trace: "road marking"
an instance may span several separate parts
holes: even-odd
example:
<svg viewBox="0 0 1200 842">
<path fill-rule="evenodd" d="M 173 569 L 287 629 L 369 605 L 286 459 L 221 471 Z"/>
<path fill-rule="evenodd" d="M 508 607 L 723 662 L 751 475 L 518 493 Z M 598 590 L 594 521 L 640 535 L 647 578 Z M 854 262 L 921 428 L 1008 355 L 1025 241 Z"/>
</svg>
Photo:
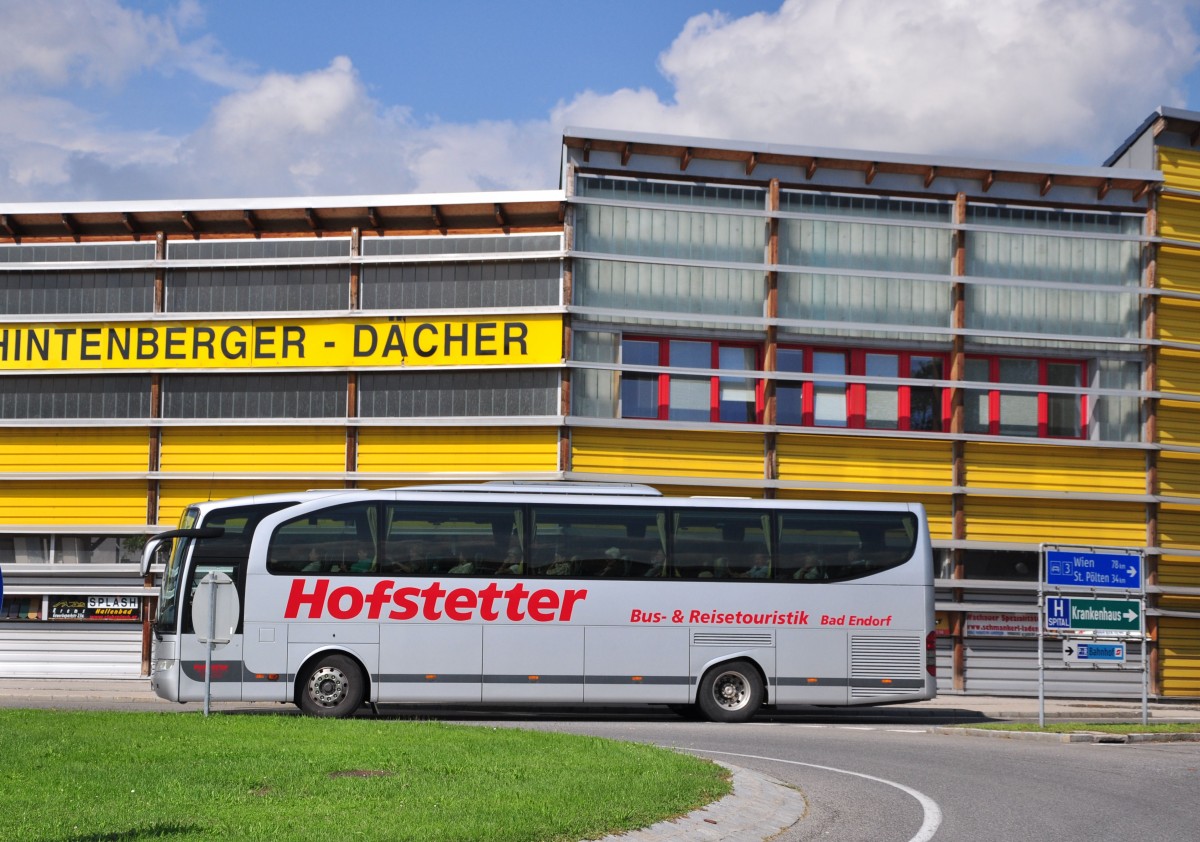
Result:
<svg viewBox="0 0 1200 842">
<path fill-rule="evenodd" d="M 873 726 L 848 726 L 843 725 L 839 726 L 834 726 L 841 730 L 850 730 L 871 731 L 878 730 Z"/>
<path fill-rule="evenodd" d="M 761 760 L 805 767 L 857 777 L 891 786 L 911 796 L 922 806 L 924 821 L 916 834 L 908 842 L 928 842 L 934 835 L 940 826 L 942 819 L 942 813 L 937 803 L 932 799 L 920 792 L 900 783 L 858 772 L 832 767 L 777 758 L 694 748 L 690 748 L 685 750 L 742 758 Z"/>
</svg>

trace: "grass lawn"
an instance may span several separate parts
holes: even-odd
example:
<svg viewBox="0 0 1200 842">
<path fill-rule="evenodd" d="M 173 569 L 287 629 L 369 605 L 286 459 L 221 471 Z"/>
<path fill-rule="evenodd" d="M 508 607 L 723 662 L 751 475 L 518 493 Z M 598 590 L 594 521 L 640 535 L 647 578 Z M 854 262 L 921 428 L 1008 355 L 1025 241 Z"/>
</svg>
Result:
<svg viewBox="0 0 1200 842">
<path fill-rule="evenodd" d="M 1052 733 L 1096 732 L 1120 734 L 1173 733 L 1193 733 L 1200 732 L 1200 724 L 1183 722 L 1153 723 L 1145 725 L 1138 723 L 1049 723 L 1040 726 L 1036 723 L 1003 722 L 966 725 L 962 726 L 970 728 L 1009 731 Z"/>
<path fill-rule="evenodd" d="M 77 842 L 123 842 L 146 839 L 345 840 L 563 840 L 580 841 L 682 815 L 729 792 L 727 771 L 706 761 L 642 745 L 579 736 L 412 721 L 320 720 L 291 716 L 159 714 L 0 710 L 0 740 L 5 759 L 0 768 L 0 840 L 73 840 Z"/>
</svg>

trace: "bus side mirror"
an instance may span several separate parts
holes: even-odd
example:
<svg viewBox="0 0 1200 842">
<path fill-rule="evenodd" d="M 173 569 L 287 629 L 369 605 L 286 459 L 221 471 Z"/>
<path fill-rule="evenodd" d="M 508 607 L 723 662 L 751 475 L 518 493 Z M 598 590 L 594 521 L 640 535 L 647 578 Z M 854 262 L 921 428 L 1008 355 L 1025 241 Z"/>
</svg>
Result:
<svg viewBox="0 0 1200 842">
<path fill-rule="evenodd" d="M 223 527 L 202 527 L 198 528 L 178 529 L 159 533 L 149 538 L 144 546 L 140 569 L 141 574 L 144 578 L 149 572 L 154 557 L 162 544 L 176 538 L 186 538 L 203 539 L 221 537 L 225 531 Z"/>
</svg>

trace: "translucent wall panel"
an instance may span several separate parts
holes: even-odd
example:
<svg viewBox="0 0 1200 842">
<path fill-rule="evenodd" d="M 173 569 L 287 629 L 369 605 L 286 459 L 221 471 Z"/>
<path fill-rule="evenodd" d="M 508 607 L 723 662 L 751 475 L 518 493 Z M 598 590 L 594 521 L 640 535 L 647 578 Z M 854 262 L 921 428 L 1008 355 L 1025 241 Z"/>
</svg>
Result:
<svg viewBox="0 0 1200 842">
<path fill-rule="evenodd" d="M 154 271 L 129 269 L 123 270 L 34 271 L 0 272 L 0 313 L 8 315 L 39 314 L 118 313 L 145 313 L 153 310 Z"/>
<path fill-rule="evenodd" d="M 666 204 L 699 207 L 718 207 L 751 210 L 765 210 L 767 193 L 764 189 L 692 183 L 676 183 L 625 178 L 614 178 L 591 176 L 580 176 L 576 182 L 576 196 L 611 200 L 626 204 Z"/>
<path fill-rule="evenodd" d="M 561 260 L 522 260 L 475 263 L 396 264 L 365 264 L 362 271 L 361 306 L 365 309 L 416 309 L 551 306 L 560 304 L 561 276 Z"/>
<path fill-rule="evenodd" d="M 420 256 L 516 254 L 534 252 L 559 251 L 562 247 L 562 237 L 558 234 L 540 234 L 534 235 L 490 236 L 385 237 L 381 238 L 363 238 L 361 249 L 363 257 L 392 256 L 416 257 Z"/>
<path fill-rule="evenodd" d="M 734 316 L 762 317 L 764 313 L 766 286 L 764 272 L 608 261 L 575 260 L 574 303 L 582 306 L 629 310 L 716 314 Z"/>
<path fill-rule="evenodd" d="M 271 260 L 276 259 L 350 257 L 350 242 L 348 238 L 314 238 L 310 239 L 282 238 L 278 239 L 177 241 L 168 242 L 168 260 Z"/>
<path fill-rule="evenodd" d="M 817 274 L 780 273 L 778 284 L 779 314 L 781 318 L 835 323 L 842 322 L 949 328 L 951 323 L 951 287 L 947 283 Z M 893 332 L 894 336 L 908 341 L 948 339 L 943 336 Z M 805 333 L 830 332 L 805 329 Z"/>
<path fill-rule="evenodd" d="M 578 251 L 666 259 L 716 261 L 746 263 L 762 263 L 765 257 L 766 225 L 764 218 L 726 214 L 679 211 L 649 208 L 576 205 L 575 247 Z"/>
<path fill-rule="evenodd" d="M 40 375 L 34 376 L 14 375 L 0 378 L 0 419 L 142 419 L 150 417 L 150 375 Z"/>
<path fill-rule="evenodd" d="M 1132 395 L 1128 397 L 1100 395 L 1091 400 L 1090 414 L 1095 427 L 1096 438 L 1103 441 L 1137 442 L 1140 438 L 1140 399 Z M 1096 373 L 1095 382 L 1099 388 L 1127 390 L 1132 393 L 1139 389 L 1142 375 L 1142 367 L 1138 361 L 1112 359 L 1095 360 Z"/>
<path fill-rule="evenodd" d="M 1140 329 L 1139 298 L 1136 294 L 1100 294 L 1096 292 L 968 284 L 966 288 L 966 327 L 980 331 L 995 331 L 1088 337 L 1137 338 Z M 1012 340 L 982 336 L 977 341 L 994 344 L 1008 344 Z"/>
<path fill-rule="evenodd" d="M 558 415 L 558 370 L 500 370 L 496 371 L 370 373 L 359 375 L 359 414 L 365 418 L 476 417 L 485 416 L 505 417 Z"/>
<path fill-rule="evenodd" d="M 166 286 L 166 308 L 168 312 L 244 312 L 345 310 L 349 307 L 350 270 L 348 265 L 316 265 L 300 267 L 265 267 L 253 266 L 219 269 L 173 269 L 168 272 Z"/>
<path fill-rule="evenodd" d="M 167 375 L 163 377 L 163 416 L 167 418 L 346 418 L 347 380 L 344 374 L 208 374 L 202 375 Z"/>
</svg>

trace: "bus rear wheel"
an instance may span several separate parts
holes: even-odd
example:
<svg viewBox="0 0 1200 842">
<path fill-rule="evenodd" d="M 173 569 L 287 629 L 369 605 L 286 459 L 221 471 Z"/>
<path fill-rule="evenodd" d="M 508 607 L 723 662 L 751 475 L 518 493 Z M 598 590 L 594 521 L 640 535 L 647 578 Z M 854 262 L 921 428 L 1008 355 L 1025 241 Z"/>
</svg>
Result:
<svg viewBox="0 0 1200 842">
<path fill-rule="evenodd" d="M 362 671 L 352 659 L 343 655 L 327 655 L 315 660 L 304 674 L 298 687 L 297 704 L 301 711 L 309 716 L 328 717 L 346 717 L 352 715 L 363 703 L 365 696 L 365 681 Z"/>
<path fill-rule="evenodd" d="M 763 703 L 764 693 L 763 681 L 756 667 L 748 661 L 738 660 L 715 666 L 705 674 L 699 686 L 698 705 L 705 717 L 714 722 L 745 722 L 755 714 Z"/>
</svg>

